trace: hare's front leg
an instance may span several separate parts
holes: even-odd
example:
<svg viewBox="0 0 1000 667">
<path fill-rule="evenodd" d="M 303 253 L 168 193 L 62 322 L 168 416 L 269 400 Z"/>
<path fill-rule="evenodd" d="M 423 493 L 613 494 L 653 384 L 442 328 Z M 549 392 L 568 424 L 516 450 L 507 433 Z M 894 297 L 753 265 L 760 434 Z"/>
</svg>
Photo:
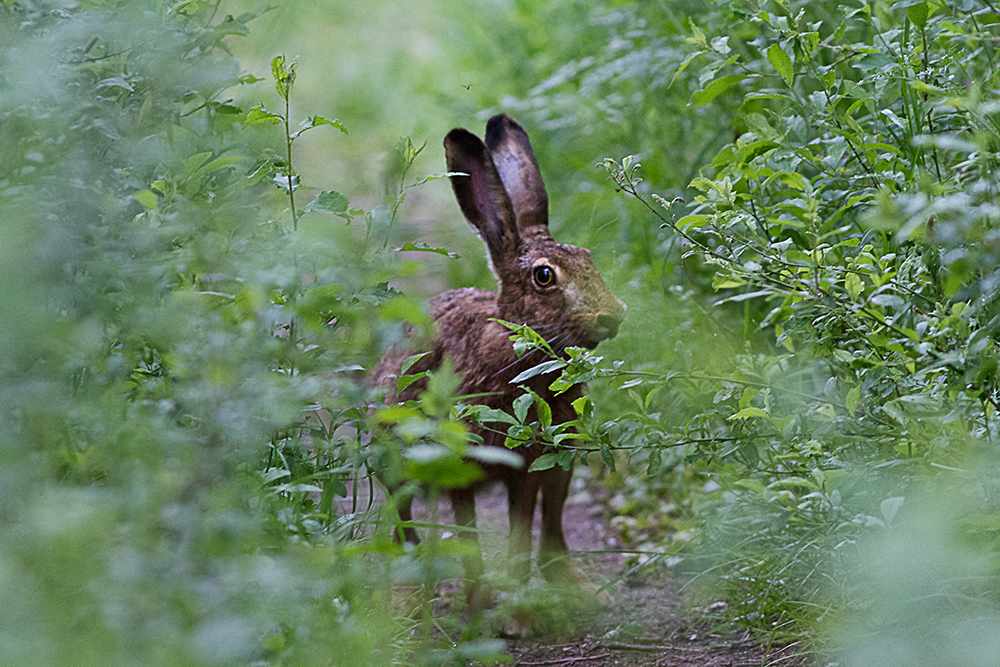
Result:
<svg viewBox="0 0 1000 667">
<path fill-rule="evenodd" d="M 510 575 L 517 580 L 526 582 L 530 576 L 532 537 L 532 525 L 541 476 L 537 473 L 515 475 L 506 481 L 508 492 L 509 518 L 510 529 L 508 558 Z"/>
<path fill-rule="evenodd" d="M 542 525 L 538 564 L 540 570 L 548 580 L 564 581 L 573 579 L 572 568 L 567 558 L 568 548 L 563 531 L 562 518 L 564 506 L 567 498 L 573 470 L 565 470 L 557 466 L 539 473 L 544 476 L 541 483 Z"/>
<path fill-rule="evenodd" d="M 474 491 L 468 488 L 455 488 L 449 493 L 455 518 L 456 525 L 470 529 L 459 537 L 470 542 L 470 552 L 463 556 L 463 564 L 467 580 L 466 593 L 467 604 L 474 609 L 484 609 L 489 607 L 491 603 L 491 593 L 482 580 L 484 570 L 481 551 L 478 539 Z"/>
</svg>

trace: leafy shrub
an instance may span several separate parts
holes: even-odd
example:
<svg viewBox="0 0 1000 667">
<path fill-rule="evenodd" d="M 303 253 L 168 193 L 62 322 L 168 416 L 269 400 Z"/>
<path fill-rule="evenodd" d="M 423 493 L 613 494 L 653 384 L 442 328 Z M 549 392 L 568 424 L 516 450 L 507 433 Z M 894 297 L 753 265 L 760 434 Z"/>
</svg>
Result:
<svg viewBox="0 0 1000 667">
<path fill-rule="evenodd" d="M 690 102 L 696 108 L 741 90 L 743 130 L 691 181 L 695 199 L 689 207 L 646 193 L 633 158 L 605 164 L 619 188 L 642 201 L 680 239 L 685 253 L 711 265 L 719 304 L 743 304 L 749 343 L 726 377 L 701 379 L 714 404 L 684 426 L 684 433 L 704 433 L 707 441 L 689 451 L 718 484 L 702 546 L 726 560 L 720 571 L 736 617 L 751 626 L 777 632 L 789 618 L 812 623 L 830 609 L 868 608 L 876 599 L 853 577 L 854 547 L 875 540 L 927 492 L 928 477 L 957 490 L 975 478 L 983 492 L 964 509 L 964 520 L 980 526 L 993 523 L 998 501 L 989 473 L 968 467 L 997 437 L 996 263 L 993 154 L 998 138 L 992 123 L 992 28 L 1000 18 L 991 8 L 971 3 L 953 7 L 917 2 L 894 7 L 775 4 L 774 11 L 747 4 L 733 9 L 743 28 L 711 39 L 692 21 L 691 59 L 704 68 Z M 996 533 L 988 528 L 975 543 L 996 563 Z M 991 586 L 976 597 L 996 614 L 996 590 Z M 652 383 L 676 385 L 670 372 Z"/>
<path fill-rule="evenodd" d="M 254 14 L 218 16 L 219 2 L 5 3 L 0 7 L 0 201 L 5 233 L 2 256 L 4 326 L 0 338 L 3 431 L 0 569 L 0 662 L 15 664 L 199 663 L 380 664 L 420 657 L 436 645 L 412 640 L 413 623 L 391 604 L 391 563 L 400 547 L 388 545 L 388 529 L 368 530 L 373 517 L 340 505 L 352 476 L 357 490 L 367 468 L 357 425 L 368 397 L 355 378 L 397 332 L 381 323 L 375 308 L 396 295 L 386 281 L 402 271 L 387 238 L 408 186 L 402 179 L 418 151 L 407 141 L 400 148 L 400 189 L 368 213 L 350 207 L 345 196 L 325 190 L 307 204 L 294 198 L 301 180 L 293 167 L 292 142 L 305 131 L 343 124 L 316 114 L 297 124 L 288 111 L 296 66 L 279 56 L 265 79 L 243 71 L 227 50 L 227 40 L 248 34 Z M 255 86 L 264 104 L 243 109 L 230 98 L 240 86 Z M 465 657 L 495 654 L 496 644 L 472 643 L 453 649 Z M 395 312 L 420 315 L 410 301 L 395 299 Z M 446 650 L 432 661 L 453 660 Z"/>
</svg>

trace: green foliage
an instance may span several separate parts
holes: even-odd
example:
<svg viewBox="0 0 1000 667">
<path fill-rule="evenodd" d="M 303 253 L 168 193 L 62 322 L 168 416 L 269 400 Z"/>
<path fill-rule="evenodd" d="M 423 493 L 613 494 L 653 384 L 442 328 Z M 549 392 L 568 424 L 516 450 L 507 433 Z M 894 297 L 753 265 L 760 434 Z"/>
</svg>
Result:
<svg viewBox="0 0 1000 667">
<path fill-rule="evenodd" d="M 390 543 L 387 529 L 358 500 L 375 464 L 365 443 L 367 392 L 356 379 L 380 355 L 383 341 L 399 334 L 379 320 L 379 305 L 402 301 L 387 281 L 405 269 L 385 247 L 407 183 L 371 213 L 351 208 L 346 197 L 328 189 L 300 211 L 294 197 L 303 185 L 293 165 L 293 145 L 306 131 L 327 125 L 347 132 L 340 121 L 313 114 L 293 129 L 289 103 L 295 93 L 296 64 L 275 57 L 271 75 L 284 110 L 271 113 L 266 102 L 245 110 L 230 97 L 235 89 L 260 83 L 227 52 L 228 40 L 248 34 L 255 15 L 218 15 L 219 2 L 5 3 L 0 10 L 0 204 L 6 241 L 0 251 L 4 321 L 0 341 L 3 440 L 0 449 L 0 597 L 0 662 L 7 664 L 387 664 L 437 651 L 434 638 L 411 639 L 412 621 L 391 603 L 399 547 Z M 495 641 L 455 646 L 433 654 L 437 663 L 497 654 Z M 363 213 L 378 241 L 324 214 L 350 220 Z M 284 134 L 283 156 L 271 151 L 273 125 Z M 417 153 L 406 141 L 403 175 Z"/>
<path fill-rule="evenodd" d="M 457 573 L 464 546 L 429 516 L 430 536 L 416 550 L 390 542 L 393 517 L 367 502 L 376 474 L 422 481 L 431 497 L 481 474 L 474 461 L 511 461 L 511 453 L 481 448 L 463 422 L 502 430 L 512 450 L 535 438 L 553 444 L 534 469 L 581 462 L 610 488 L 614 522 L 647 562 L 668 562 L 720 585 L 728 615 L 767 638 L 810 637 L 843 664 L 994 664 L 1000 613 L 997 468 L 998 410 L 997 187 L 997 12 L 991 3 L 673 2 L 426 3 L 419 16 L 401 3 L 278 8 L 231 16 L 221 2 L 0 2 L 0 280 L 0 375 L 0 531 L 0 663 L 456 664 L 497 659 L 499 643 L 467 640 L 456 618 L 431 619 L 435 585 Z M 435 136 L 504 110 L 528 128 L 551 195 L 554 234 L 591 249 L 609 284 L 631 306 L 620 334 L 597 353 L 574 349 L 557 359 L 532 330 L 512 326 L 518 353 L 543 352 L 517 382 L 558 370 L 554 391 L 590 381 L 573 422 L 553 427 L 546 401 L 527 391 L 508 415 L 456 400 L 450 372 L 401 372 L 397 389 L 423 383 L 419 401 L 387 407 L 364 387 L 363 376 L 407 325 L 428 327 L 421 297 L 444 286 L 491 285 L 481 248 L 460 219 L 445 183 Z M 385 151 L 402 126 L 431 141 L 429 151 L 405 138 Z M 391 602 L 399 581 L 421 587 L 409 603 Z M 381 185 L 368 170 L 384 165 Z"/>
<path fill-rule="evenodd" d="M 989 115 L 995 105 L 992 28 L 1000 19 L 990 7 L 911 3 L 905 8 L 850 8 L 814 3 L 800 7 L 742 5 L 732 11 L 753 31 L 736 50 L 724 36 L 712 41 L 692 25 L 694 56 L 709 64 L 690 103 L 698 107 L 744 90 L 736 112 L 745 125 L 735 141 L 723 147 L 691 182 L 695 201 L 679 216 L 677 203 L 647 193 L 634 158 L 603 165 L 619 189 L 636 198 L 679 239 L 685 257 L 698 257 L 711 269 L 717 307 L 742 307 L 747 345 L 728 373 L 670 392 L 703 407 L 682 429 L 706 435 L 688 454 L 714 482 L 702 511 L 709 519 L 701 546 L 726 562 L 718 571 L 737 619 L 769 633 L 785 632 L 789 620 L 812 624 L 830 609 L 870 609 L 880 588 L 858 587 L 850 564 L 855 548 L 879 539 L 924 491 L 921 480 L 944 476 L 943 487 L 961 488 L 971 455 L 994 448 L 998 432 L 997 338 L 995 172 L 992 155 L 1000 139 Z M 984 494 L 964 508 L 964 520 L 979 525 L 993 524 L 999 499 L 981 472 Z M 998 561 L 997 542 L 989 530 L 978 543 L 982 556 Z M 990 615 L 998 613 L 994 586 L 976 595 Z M 667 374 L 640 382 L 673 389 L 678 376 Z"/>
</svg>

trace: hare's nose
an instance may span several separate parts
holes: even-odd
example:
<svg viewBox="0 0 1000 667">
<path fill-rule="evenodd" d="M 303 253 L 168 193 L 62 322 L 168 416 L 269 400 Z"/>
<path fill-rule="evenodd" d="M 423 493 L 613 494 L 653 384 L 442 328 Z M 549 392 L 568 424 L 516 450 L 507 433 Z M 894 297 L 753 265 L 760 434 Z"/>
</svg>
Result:
<svg viewBox="0 0 1000 667">
<path fill-rule="evenodd" d="M 597 317 L 597 321 L 598 327 L 607 331 L 607 337 L 609 338 L 613 337 L 617 334 L 619 326 L 621 322 L 621 318 L 612 315 L 604 314 L 599 314 Z"/>
</svg>

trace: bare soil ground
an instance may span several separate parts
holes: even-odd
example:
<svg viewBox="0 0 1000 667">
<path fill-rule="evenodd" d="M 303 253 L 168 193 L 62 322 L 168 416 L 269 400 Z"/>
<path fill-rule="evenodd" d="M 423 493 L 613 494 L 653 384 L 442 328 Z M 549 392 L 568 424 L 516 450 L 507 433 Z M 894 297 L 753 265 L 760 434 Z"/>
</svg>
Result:
<svg viewBox="0 0 1000 667">
<path fill-rule="evenodd" d="M 603 508 L 584 490 L 579 490 L 569 498 L 563 515 L 567 541 L 584 579 L 604 588 L 605 607 L 595 603 L 593 592 L 581 592 L 578 597 L 583 603 L 562 605 L 569 616 L 558 623 L 525 624 L 516 637 L 508 637 L 508 651 L 515 665 L 531 666 L 608 667 L 612 666 L 731 667 L 764 666 L 774 664 L 799 666 L 805 663 L 779 647 L 765 647 L 735 628 L 719 628 L 704 608 L 692 607 L 681 582 L 664 573 L 628 572 L 625 555 L 611 552 L 621 549 L 613 530 L 602 520 Z M 503 570 L 507 537 L 506 494 L 501 486 L 477 496 L 478 524 L 487 570 Z M 448 501 L 441 501 L 439 521 L 444 524 L 453 522 Z M 545 594 L 544 583 L 533 581 L 533 587 Z M 536 515 L 536 549 L 539 519 Z"/>
</svg>

